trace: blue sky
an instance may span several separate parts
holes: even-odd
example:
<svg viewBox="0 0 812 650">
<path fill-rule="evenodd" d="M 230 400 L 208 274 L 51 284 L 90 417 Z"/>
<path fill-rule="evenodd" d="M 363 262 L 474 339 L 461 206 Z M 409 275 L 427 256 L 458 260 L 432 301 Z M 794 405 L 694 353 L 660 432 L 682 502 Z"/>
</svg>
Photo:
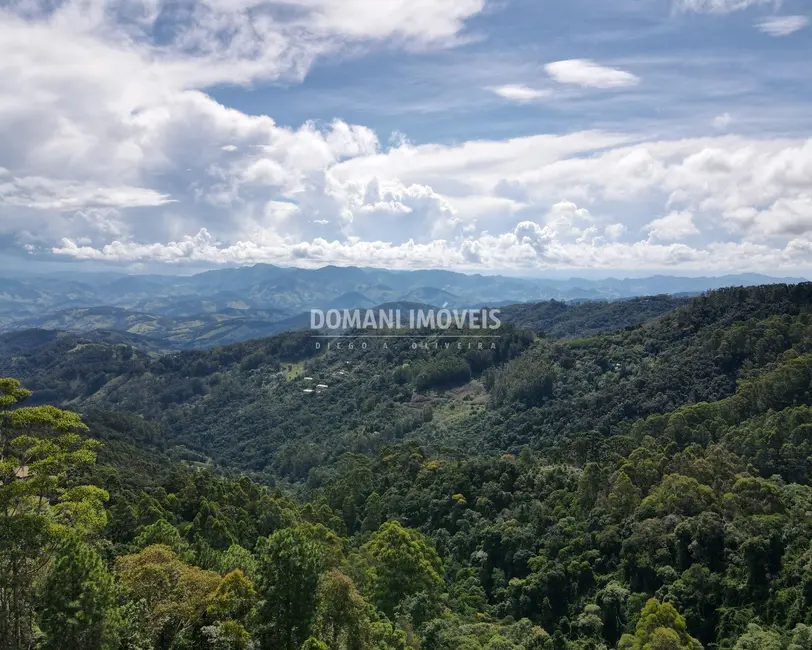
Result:
<svg viewBox="0 0 812 650">
<path fill-rule="evenodd" d="M 568 0 L 201 0 L 197 2 L 70 0 L 55 3 L 24 0 L 0 7 L 0 204 L 0 261 L 9 266 L 31 269 L 78 268 L 168 272 L 261 262 L 312 267 L 329 264 L 512 272 L 518 274 L 652 272 L 715 274 L 733 271 L 812 273 L 812 87 L 809 83 L 812 7 L 806 0 Z"/>
<path fill-rule="evenodd" d="M 251 114 L 271 113 L 280 124 L 297 127 L 304 115 L 327 122 L 338 116 L 349 122 L 368 125 L 381 135 L 401 130 L 417 143 L 452 143 L 471 139 L 515 137 L 543 132 L 563 133 L 580 129 L 607 128 L 662 134 L 705 135 L 713 118 L 731 110 L 737 113 L 738 132 L 804 135 L 812 128 L 811 91 L 804 62 L 812 50 L 812 33 L 801 30 L 785 38 L 769 37 L 755 27 L 758 20 L 804 12 L 803 2 L 783 3 L 780 8 L 759 6 L 736 12 L 712 15 L 675 11 L 674 4 L 666 1 L 601 3 L 591 0 L 555 2 L 517 0 L 497 4 L 465 23 L 472 42 L 457 47 L 408 53 L 396 48 L 378 49 L 362 57 L 317 60 L 303 81 L 251 88 L 221 87 L 210 92 L 217 100 Z M 555 86 L 543 69 L 551 61 L 585 58 L 639 74 L 641 83 L 623 93 Z M 556 91 L 555 100 L 519 103 L 504 100 L 486 89 L 509 83 Z"/>
</svg>

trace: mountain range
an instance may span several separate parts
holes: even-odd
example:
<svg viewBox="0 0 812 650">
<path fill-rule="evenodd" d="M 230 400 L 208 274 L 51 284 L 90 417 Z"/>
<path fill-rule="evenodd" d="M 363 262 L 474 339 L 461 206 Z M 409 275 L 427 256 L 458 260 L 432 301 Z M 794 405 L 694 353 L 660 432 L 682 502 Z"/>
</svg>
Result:
<svg viewBox="0 0 812 650">
<path fill-rule="evenodd" d="M 368 268 L 329 266 L 314 270 L 261 265 L 215 270 L 189 276 L 168 275 L 70 274 L 13 277 L 0 280 L 0 332 L 36 329 L 76 331 L 114 330 L 159 341 L 162 348 L 206 347 L 262 337 L 308 327 L 307 312 L 311 309 L 339 309 L 366 308 L 388 303 L 408 303 L 456 308 L 489 306 L 496 307 L 553 300 L 564 302 L 610 301 L 653 295 L 690 296 L 725 286 L 745 286 L 777 282 L 792 284 L 804 281 L 800 278 L 776 278 L 755 274 L 689 278 L 659 275 L 640 279 L 554 279 L 518 278 L 495 275 L 470 275 L 447 271 L 396 271 Z"/>
<path fill-rule="evenodd" d="M 26 560 L 23 581 L 0 561 L 0 584 L 20 584 L 45 631 L 59 613 L 74 631 L 77 607 L 109 607 L 121 644 L 66 643 L 53 632 L 43 650 L 129 650 L 139 648 L 334 650 L 804 650 L 811 647 L 812 518 L 812 283 L 724 289 L 693 298 L 659 296 L 575 304 L 555 301 L 507 306 L 498 342 L 466 332 L 420 330 L 421 340 L 352 333 L 345 348 L 316 348 L 308 332 L 289 332 L 250 341 L 163 355 L 143 347 L 144 335 L 96 330 L 81 334 L 33 328 L 0 336 L 0 404 L 33 408 L 0 409 L 6 443 L 1 494 L 9 502 L 0 554 Z M 296 643 L 252 643 L 292 610 L 305 627 Z M 81 553 L 38 541 L 50 523 L 58 534 L 89 535 Z M 154 321 L 110 311 L 113 325 L 146 327 Z M 221 628 L 240 631 L 240 644 L 219 644 Z M 355 636 L 335 636 L 340 621 Z M 47 489 L 43 515 L 33 509 Z"/>
</svg>

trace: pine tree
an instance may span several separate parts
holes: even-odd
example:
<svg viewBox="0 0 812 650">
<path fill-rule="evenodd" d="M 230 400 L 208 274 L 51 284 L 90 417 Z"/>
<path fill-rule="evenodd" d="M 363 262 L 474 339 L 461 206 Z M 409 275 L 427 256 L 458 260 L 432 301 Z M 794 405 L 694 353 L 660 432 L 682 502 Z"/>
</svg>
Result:
<svg viewBox="0 0 812 650">
<path fill-rule="evenodd" d="M 30 396 L 30 392 L 22 388 L 17 380 L 0 377 L 0 650 L 16 650 L 30 647 L 32 642 L 34 613 L 33 585 L 43 575 L 60 543 L 70 531 L 82 534 L 101 530 L 106 520 L 102 504 L 109 497 L 105 491 L 93 486 L 67 487 L 69 478 L 78 470 L 94 463 L 97 442 L 80 437 L 79 433 L 87 429 L 78 415 L 49 406 L 15 408 L 7 411 Z"/>
<path fill-rule="evenodd" d="M 39 625 L 46 638 L 42 650 L 104 650 L 117 647 L 117 630 L 118 618 L 115 589 L 112 578 L 97 552 L 73 535 L 61 548 L 45 579 L 40 599 L 42 610 Z"/>
</svg>

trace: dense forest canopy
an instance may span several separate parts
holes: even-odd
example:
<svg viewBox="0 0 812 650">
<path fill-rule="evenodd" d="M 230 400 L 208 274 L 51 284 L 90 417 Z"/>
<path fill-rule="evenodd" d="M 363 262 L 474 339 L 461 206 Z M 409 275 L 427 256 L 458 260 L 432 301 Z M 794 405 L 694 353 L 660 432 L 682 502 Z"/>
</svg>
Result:
<svg viewBox="0 0 812 650">
<path fill-rule="evenodd" d="M 593 323 L 551 319 L 556 305 L 535 308 L 536 321 L 505 326 L 497 347 L 424 346 L 415 349 L 407 339 L 370 350 L 316 350 L 306 333 L 296 333 L 206 350 L 159 356 L 115 335 L 18 334 L 0 344 L 0 375 L 20 378 L 0 380 L 0 649 L 280 649 L 563 650 L 708 648 L 802 650 L 812 645 L 812 284 L 718 290 L 648 321 L 631 313 L 652 308 L 636 300 Z"/>
</svg>

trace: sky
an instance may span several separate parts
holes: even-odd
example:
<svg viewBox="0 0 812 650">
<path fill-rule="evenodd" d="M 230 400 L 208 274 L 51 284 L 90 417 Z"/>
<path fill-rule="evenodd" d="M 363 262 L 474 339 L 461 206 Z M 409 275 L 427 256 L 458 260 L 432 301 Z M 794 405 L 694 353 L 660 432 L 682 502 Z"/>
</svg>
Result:
<svg viewBox="0 0 812 650">
<path fill-rule="evenodd" d="M 537 274 L 577 271 L 714 275 L 743 271 L 812 275 L 812 3 L 805 0 L 256 0 L 1 0 L 0 10 L 0 264 L 8 268 L 169 272 L 260 263 L 319 268 L 327 264 Z"/>
</svg>

